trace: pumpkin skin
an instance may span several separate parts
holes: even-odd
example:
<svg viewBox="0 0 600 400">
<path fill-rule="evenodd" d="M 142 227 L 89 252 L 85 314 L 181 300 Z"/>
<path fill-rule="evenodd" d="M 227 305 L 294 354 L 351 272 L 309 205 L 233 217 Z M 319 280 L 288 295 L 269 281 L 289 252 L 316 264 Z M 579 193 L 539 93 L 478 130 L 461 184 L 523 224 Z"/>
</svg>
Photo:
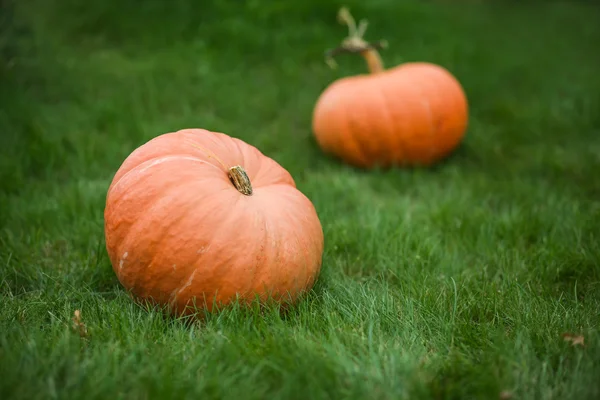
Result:
<svg viewBox="0 0 600 400">
<path fill-rule="evenodd" d="M 276 162 L 251 145 L 225 134 L 201 129 L 185 129 L 161 135 L 140 146 L 127 157 L 116 173 L 108 190 L 104 215 L 106 247 L 114 271 L 120 282 L 136 299 L 167 306 L 174 314 L 190 314 L 194 306 L 211 311 L 214 305 L 227 305 L 237 297 L 247 304 L 257 298 L 293 302 L 313 286 L 320 272 L 324 241 L 321 224 L 311 201 L 297 189 L 292 176 Z M 252 195 L 246 195 L 237 189 L 228 175 L 228 167 L 239 165 L 245 170 L 252 186 Z"/>
<path fill-rule="evenodd" d="M 313 131 L 318 144 L 325 152 L 340 157 L 350 164 L 361 167 L 387 167 L 395 165 L 430 165 L 448 155 L 461 141 L 467 128 L 468 108 L 465 94 L 457 80 L 445 69 L 440 66 L 423 62 L 403 64 L 376 74 L 347 77 L 337 80 L 324 91 L 316 103 L 313 115 Z"/>
<path fill-rule="evenodd" d="M 361 39 L 367 25 L 364 19 L 358 27 L 347 9 L 341 8 L 337 18 L 348 25 L 350 34 L 334 52 L 358 53 L 366 60 L 370 73 L 340 78 L 328 86 L 319 97 L 313 110 L 312 129 L 317 143 L 324 152 L 336 156 L 353 165 L 366 168 L 377 167 L 388 167 L 396 165 L 417 166 L 431 165 L 445 157 L 457 147 L 465 135 L 468 119 L 468 106 L 465 93 L 457 79 L 443 67 L 427 62 L 412 62 L 385 69 L 375 46 Z"/>
</svg>

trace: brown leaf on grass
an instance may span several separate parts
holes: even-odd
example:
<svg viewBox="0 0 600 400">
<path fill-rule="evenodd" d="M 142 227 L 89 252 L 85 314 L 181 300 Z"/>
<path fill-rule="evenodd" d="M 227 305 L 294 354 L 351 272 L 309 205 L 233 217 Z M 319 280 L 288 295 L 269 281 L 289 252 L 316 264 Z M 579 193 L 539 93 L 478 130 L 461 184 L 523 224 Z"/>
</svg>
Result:
<svg viewBox="0 0 600 400">
<path fill-rule="evenodd" d="M 499 397 L 500 400 L 508 400 L 512 399 L 512 394 L 511 392 L 507 390 L 502 390 L 504 391 L 500 392 Z"/>
<path fill-rule="evenodd" d="M 75 310 L 73 320 L 73 324 L 72 326 L 74 330 L 78 333 L 80 337 L 84 338 L 88 336 L 88 333 L 87 328 L 81 319 L 81 314 L 80 310 Z"/>
<path fill-rule="evenodd" d="M 564 333 L 561 335 L 565 341 L 570 342 L 574 346 L 578 345 L 585 346 L 584 341 L 584 336 L 570 333 Z"/>
</svg>

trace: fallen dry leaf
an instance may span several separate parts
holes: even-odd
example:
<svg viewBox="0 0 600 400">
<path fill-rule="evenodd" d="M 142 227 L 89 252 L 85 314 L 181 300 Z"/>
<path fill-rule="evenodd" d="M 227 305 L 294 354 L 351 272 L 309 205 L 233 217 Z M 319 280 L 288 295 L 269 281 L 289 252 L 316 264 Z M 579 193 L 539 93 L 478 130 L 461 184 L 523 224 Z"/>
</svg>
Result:
<svg viewBox="0 0 600 400">
<path fill-rule="evenodd" d="M 505 390 L 501 392 L 500 391 L 499 399 L 502 400 L 510 400 L 512 397 L 512 393 L 509 391 Z"/>
<path fill-rule="evenodd" d="M 578 345 L 585 346 L 584 341 L 584 336 L 570 333 L 563 333 L 562 336 L 565 341 L 570 342 L 574 346 Z"/>
<path fill-rule="evenodd" d="M 87 337 L 88 333 L 87 328 L 81 319 L 81 314 L 80 310 L 75 310 L 73 320 L 73 329 L 78 332 L 79 336 L 82 337 Z"/>
</svg>

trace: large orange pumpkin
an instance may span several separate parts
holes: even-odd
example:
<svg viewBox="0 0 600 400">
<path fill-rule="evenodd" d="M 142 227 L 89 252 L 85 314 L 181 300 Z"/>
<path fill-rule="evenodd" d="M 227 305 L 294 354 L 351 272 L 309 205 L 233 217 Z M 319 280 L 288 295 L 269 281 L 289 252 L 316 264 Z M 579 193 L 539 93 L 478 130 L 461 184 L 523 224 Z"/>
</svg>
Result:
<svg viewBox="0 0 600 400">
<path fill-rule="evenodd" d="M 195 307 L 212 310 L 214 304 L 226 305 L 237 297 L 244 303 L 258 298 L 293 302 L 313 285 L 320 271 L 324 242 L 321 224 L 311 201 L 296 188 L 293 178 L 283 167 L 251 145 L 225 134 L 199 129 L 186 129 L 161 135 L 140 146 L 127 157 L 116 173 L 108 191 L 104 216 L 106 245 L 113 269 L 122 285 L 138 299 L 169 306 L 173 313 L 186 314 Z"/>
<path fill-rule="evenodd" d="M 348 25 L 350 34 L 339 47 L 329 53 L 328 62 L 332 63 L 334 54 L 346 52 L 361 54 L 366 60 L 370 73 L 340 78 L 327 87 L 317 101 L 313 113 L 313 131 L 317 142 L 324 152 L 331 154 L 359 167 L 388 167 L 394 165 L 430 165 L 448 155 L 461 141 L 467 128 L 468 108 L 466 96 L 458 80 L 441 66 L 425 62 L 409 62 L 385 70 L 377 49 L 386 46 L 383 42 L 371 45 L 362 38 L 367 26 L 366 21 L 361 21 L 357 28 L 347 8 L 341 8 L 338 19 Z"/>
</svg>

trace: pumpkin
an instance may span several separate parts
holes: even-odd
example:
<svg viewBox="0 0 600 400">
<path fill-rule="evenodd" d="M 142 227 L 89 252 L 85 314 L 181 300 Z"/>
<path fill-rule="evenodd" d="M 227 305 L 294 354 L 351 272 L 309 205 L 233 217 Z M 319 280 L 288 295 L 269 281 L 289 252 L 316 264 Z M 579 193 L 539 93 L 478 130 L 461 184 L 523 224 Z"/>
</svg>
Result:
<svg viewBox="0 0 600 400">
<path fill-rule="evenodd" d="M 320 272 L 324 241 L 322 226 L 312 202 L 298 190 L 290 173 L 275 161 L 243 141 L 225 134 L 201 129 L 184 129 L 158 136 L 135 149 L 124 161 L 116 173 L 108 190 L 104 215 L 106 248 L 114 271 L 120 282 L 136 299 L 165 306 L 171 313 L 188 314 L 199 308 L 210 312 L 214 307 L 229 304 L 237 298 L 245 305 L 257 299 L 292 303 L 312 287 Z"/>
<path fill-rule="evenodd" d="M 363 38 L 368 21 L 362 20 L 357 27 L 347 8 L 339 10 L 338 20 L 348 25 L 349 35 L 339 47 L 326 53 L 328 63 L 335 68 L 333 56 L 340 53 L 359 53 L 366 61 L 370 73 L 344 77 L 333 82 L 322 92 L 315 105 L 313 112 L 312 128 L 317 144 L 323 151 L 358 167 L 388 167 L 396 165 L 428 166 L 449 155 L 458 146 L 466 132 L 468 116 L 468 106 L 466 96 L 458 80 L 443 67 L 427 62 L 407 62 L 385 70 L 378 50 L 386 46 L 386 42 L 368 43 Z"/>
</svg>

